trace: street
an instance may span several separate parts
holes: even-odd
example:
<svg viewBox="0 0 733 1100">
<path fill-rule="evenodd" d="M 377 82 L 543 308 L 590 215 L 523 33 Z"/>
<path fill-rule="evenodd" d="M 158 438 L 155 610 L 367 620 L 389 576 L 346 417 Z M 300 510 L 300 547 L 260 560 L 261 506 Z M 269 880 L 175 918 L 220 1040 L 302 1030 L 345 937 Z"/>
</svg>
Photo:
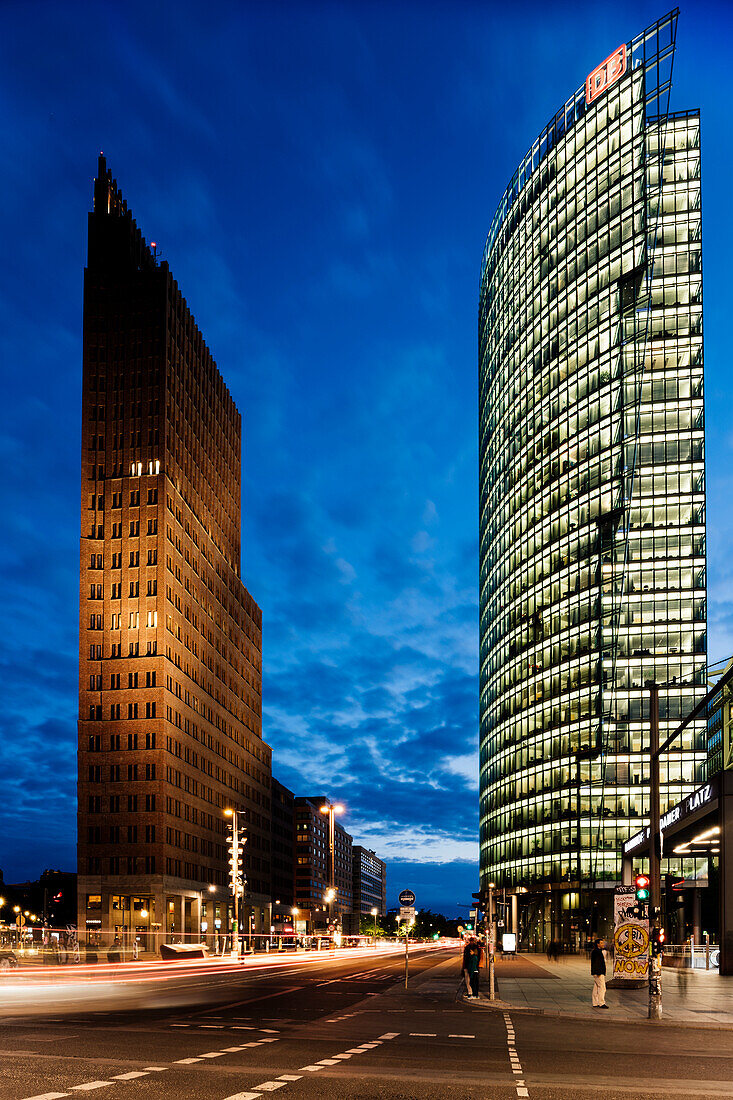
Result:
<svg viewBox="0 0 733 1100">
<path fill-rule="evenodd" d="M 0 1099 L 5 1100 L 49 1100 L 99 1091 L 111 1100 L 179 1100 L 255 1100 L 276 1091 L 289 1100 L 334 1100 L 344 1098 L 403 1100 L 479 1100 L 583 1100 L 600 1097 L 639 1100 L 649 1097 L 733 1097 L 733 1034 L 730 1030 L 601 1019 L 566 1019 L 461 1002 L 456 996 L 460 967 L 454 950 L 415 949 L 410 953 L 410 987 L 404 991 L 403 957 L 378 952 L 343 958 L 317 957 L 304 966 L 299 960 L 228 979 L 228 999 L 213 1006 L 97 1013 L 54 1016 L 50 998 L 47 1017 L 5 1017 L 0 1020 Z"/>
</svg>

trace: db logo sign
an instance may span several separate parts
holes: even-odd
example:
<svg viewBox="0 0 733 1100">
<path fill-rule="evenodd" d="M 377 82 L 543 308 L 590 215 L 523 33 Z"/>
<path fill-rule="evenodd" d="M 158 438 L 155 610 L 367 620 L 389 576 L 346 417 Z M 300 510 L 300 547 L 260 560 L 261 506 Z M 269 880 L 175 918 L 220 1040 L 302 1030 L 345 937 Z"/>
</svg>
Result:
<svg viewBox="0 0 733 1100">
<path fill-rule="evenodd" d="M 616 49 L 612 54 L 586 78 L 586 101 L 589 105 L 610 86 L 626 72 L 627 64 L 627 52 L 625 44 Z"/>
</svg>

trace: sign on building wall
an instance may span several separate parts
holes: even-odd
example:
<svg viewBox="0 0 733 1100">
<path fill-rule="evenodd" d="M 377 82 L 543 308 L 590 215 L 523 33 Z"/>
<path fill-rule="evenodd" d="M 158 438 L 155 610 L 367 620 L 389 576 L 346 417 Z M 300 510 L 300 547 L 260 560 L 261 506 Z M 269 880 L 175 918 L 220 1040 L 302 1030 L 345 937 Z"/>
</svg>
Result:
<svg viewBox="0 0 733 1100">
<path fill-rule="evenodd" d="M 616 886 L 614 898 L 614 956 L 613 979 L 637 981 L 648 978 L 649 952 L 649 920 L 641 920 L 633 914 L 636 902 L 634 886 Z"/>
<path fill-rule="evenodd" d="M 603 62 L 586 77 L 586 102 L 590 104 L 627 71 L 627 50 L 625 44 L 620 46 Z"/>
</svg>

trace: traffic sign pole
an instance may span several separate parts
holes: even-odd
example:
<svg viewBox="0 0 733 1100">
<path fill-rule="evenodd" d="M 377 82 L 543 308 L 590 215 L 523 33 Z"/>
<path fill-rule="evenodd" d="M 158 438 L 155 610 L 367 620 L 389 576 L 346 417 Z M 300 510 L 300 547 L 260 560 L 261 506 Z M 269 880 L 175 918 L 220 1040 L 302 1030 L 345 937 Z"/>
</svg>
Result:
<svg viewBox="0 0 733 1100">
<path fill-rule="evenodd" d="M 406 889 L 399 893 L 399 899 L 401 908 L 400 919 L 405 919 L 405 989 L 408 989 L 409 969 L 409 930 L 411 925 L 411 921 L 414 921 L 414 909 L 415 895 L 412 890 Z"/>
</svg>

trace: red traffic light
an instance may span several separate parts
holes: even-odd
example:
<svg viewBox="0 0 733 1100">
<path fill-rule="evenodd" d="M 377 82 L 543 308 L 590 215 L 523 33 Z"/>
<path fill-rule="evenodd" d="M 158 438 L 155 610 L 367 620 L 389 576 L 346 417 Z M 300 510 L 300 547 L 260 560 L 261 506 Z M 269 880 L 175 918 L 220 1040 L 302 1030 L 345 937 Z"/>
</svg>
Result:
<svg viewBox="0 0 733 1100">
<path fill-rule="evenodd" d="M 649 877 L 642 873 L 640 873 L 635 876 L 635 885 L 637 889 L 643 889 L 648 888 L 650 881 Z"/>
</svg>

